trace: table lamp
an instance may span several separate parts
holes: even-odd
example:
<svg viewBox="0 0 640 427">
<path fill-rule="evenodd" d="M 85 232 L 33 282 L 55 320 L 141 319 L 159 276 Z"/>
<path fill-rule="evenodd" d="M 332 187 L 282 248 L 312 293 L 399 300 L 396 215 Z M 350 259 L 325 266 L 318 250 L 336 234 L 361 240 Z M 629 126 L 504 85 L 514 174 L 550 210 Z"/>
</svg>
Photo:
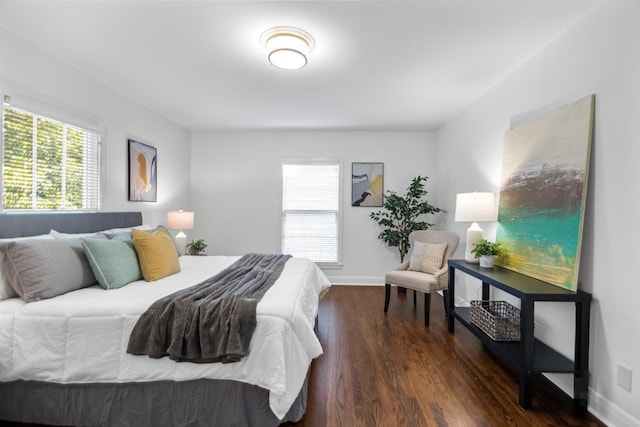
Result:
<svg viewBox="0 0 640 427">
<path fill-rule="evenodd" d="M 488 192 L 474 192 L 470 193 L 458 193 L 456 199 L 455 222 L 472 222 L 471 226 L 467 229 L 466 237 L 465 260 L 470 263 L 479 263 L 478 259 L 471 253 L 476 243 L 483 238 L 483 231 L 478 222 L 489 221 L 496 221 L 497 217 L 497 210 L 496 210 L 494 193 Z"/>
<path fill-rule="evenodd" d="M 193 229 L 194 223 L 194 212 L 180 210 L 178 211 L 169 211 L 167 214 L 167 227 L 170 229 L 179 230 L 179 231 L 175 238 L 176 245 L 180 254 L 183 255 L 186 251 L 187 237 L 183 230 L 189 230 Z"/>
</svg>

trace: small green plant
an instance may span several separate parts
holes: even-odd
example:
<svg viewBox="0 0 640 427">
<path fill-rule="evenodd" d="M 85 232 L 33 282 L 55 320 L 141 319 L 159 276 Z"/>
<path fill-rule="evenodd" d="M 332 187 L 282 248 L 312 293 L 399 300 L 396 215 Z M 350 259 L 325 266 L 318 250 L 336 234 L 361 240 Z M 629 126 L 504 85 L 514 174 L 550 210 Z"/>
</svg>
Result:
<svg viewBox="0 0 640 427">
<path fill-rule="evenodd" d="M 471 251 L 474 254 L 475 258 L 479 258 L 481 256 L 499 256 L 503 254 L 503 249 L 500 242 L 491 242 L 485 239 L 482 239 L 476 243 Z"/>
<path fill-rule="evenodd" d="M 200 255 L 200 253 L 204 252 L 204 251 L 208 245 L 205 243 L 204 239 L 200 239 L 196 240 L 192 240 L 190 243 L 188 243 L 186 247 L 187 253 L 189 255 Z"/>
</svg>

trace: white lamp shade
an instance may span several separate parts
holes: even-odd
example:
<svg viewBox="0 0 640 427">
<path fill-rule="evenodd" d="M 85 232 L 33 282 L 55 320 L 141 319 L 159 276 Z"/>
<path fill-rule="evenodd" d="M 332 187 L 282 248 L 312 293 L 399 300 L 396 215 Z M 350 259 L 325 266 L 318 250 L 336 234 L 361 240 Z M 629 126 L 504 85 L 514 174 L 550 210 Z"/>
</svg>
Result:
<svg viewBox="0 0 640 427">
<path fill-rule="evenodd" d="M 188 230 L 193 229 L 194 223 L 194 212 L 188 211 L 184 211 L 180 210 L 178 211 L 169 211 L 167 214 L 167 224 L 168 228 L 172 229 L 181 230 Z"/>
<path fill-rule="evenodd" d="M 474 192 L 470 193 L 458 193 L 456 199 L 455 222 L 473 222 L 496 221 L 497 217 L 497 213 L 494 193 L 490 192 Z"/>
</svg>

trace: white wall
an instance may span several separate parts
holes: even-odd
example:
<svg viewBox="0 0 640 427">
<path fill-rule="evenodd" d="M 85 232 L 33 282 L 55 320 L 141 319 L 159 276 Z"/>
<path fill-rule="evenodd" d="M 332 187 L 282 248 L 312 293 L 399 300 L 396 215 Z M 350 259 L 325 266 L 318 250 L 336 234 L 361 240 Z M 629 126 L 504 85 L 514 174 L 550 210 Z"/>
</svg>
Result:
<svg viewBox="0 0 640 427">
<path fill-rule="evenodd" d="M 88 122 L 100 123 L 106 131 L 104 148 L 106 176 L 102 211 L 142 211 L 145 223 L 154 224 L 166 224 L 166 210 L 189 208 L 190 197 L 189 190 L 190 135 L 188 131 L 155 114 L 123 95 L 116 92 L 84 74 L 8 33 L 0 28 L 0 94 L 12 96 L 16 100 L 28 100 L 48 108 L 86 118 Z M 127 141 L 129 137 L 156 147 L 158 151 L 158 203 L 127 202 Z"/>
<path fill-rule="evenodd" d="M 419 175 L 431 177 L 435 172 L 433 136 L 429 133 L 399 132 L 227 132 L 202 131 L 192 134 L 192 206 L 196 213 L 195 228 L 188 238 L 204 238 L 209 245 L 207 252 L 211 254 L 240 254 L 250 251 L 277 252 L 281 251 L 281 164 L 283 159 L 342 158 L 343 165 L 343 269 L 324 271 L 333 283 L 383 283 L 384 273 L 398 263 L 399 257 L 395 248 L 389 248 L 376 238 L 380 229 L 368 216 L 376 208 L 350 207 L 351 162 L 384 162 L 384 189 L 404 192 L 413 177 Z"/>
<path fill-rule="evenodd" d="M 463 114 L 449 122 L 437 132 L 437 164 L 457 165 L 453 174 L 450 167 L 438 168 L 435 181 L 438 187 L 438 202 L 450 211 L 454 211 L 455 193 L 476 189 L 499 192 L 503 139 L 511 118 L 551 104 L 573 100 L 592 93 L 596 94 L 595 126 L 579 282 L 580 288 L 593 294 L 591 317 L 589 409 L 610 425 L 640 426 L 640 343 L 638 339 L 640 290 L 633 269 L 636 242 L 640 241 L 640 231 L 634 225 L 640 212 L 640 198 L 636 187 L 640 181 L 640 146 L 638 142 L 640 115 L 640 3 L 629 0 L 619 0 L 604 3 L 573 28 L 545 48 L 479 100 Z M 537 304 L 536 335 L 567 354 L 572 355 L 573 306 L 570 310 L 563 304 Z M 635 370 L 631 393 L 616 385 L 616 366 L 618 362 Z M 479 283 L 467 280 L 467 297 L 475 298 Z M 570 376 L 553 376 L 567 391 L 571 390 Z M 463 233 L 468 224 L 452 223 L 449 216 L 445 225 Z M 495 225 L 488 232 L 495 237 Z"/>
</svg>

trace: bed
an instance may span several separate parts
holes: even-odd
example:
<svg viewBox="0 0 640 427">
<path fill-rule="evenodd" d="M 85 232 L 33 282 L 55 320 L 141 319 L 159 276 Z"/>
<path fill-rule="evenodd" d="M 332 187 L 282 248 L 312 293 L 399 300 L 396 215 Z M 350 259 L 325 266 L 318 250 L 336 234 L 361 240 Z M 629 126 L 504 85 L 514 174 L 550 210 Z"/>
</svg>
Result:
<svg viewBox="0 0 640 427">
<path fill-rule="evenodd" d="M 181 272 L 152 282 L 135 281 L 117 289 L 104 290 L 98 284 L 39 301 L 26 303 L 21 298 L 8 298 L 0 302 L 0 419 L 54 425 L 229 425 L 269 426 L 301 419 L 306 409 L 306 378 L 311 361 L 323 352 L 314 330 L 320 295 L 331 285 L 314 263 L 304 259 L 289 258 L 279 277 L 258 303 L 256 325 L 247 356 L 235 363 L 202 363 L 176 362 L 166 357 L 157 359 L 125 353 L 130 333 L 140 315 L 158 298 L 198 283 L 219 272 L 238 260 L 237 256 L 184 256 L 180 258 Z M 46 235 L 52 228 L 72 239 L 74 234 L 141 226 L 143 218 L 139 212 L 122 213 L 22 214 L 0 214 L 0 239 Z"/>
</svg>

